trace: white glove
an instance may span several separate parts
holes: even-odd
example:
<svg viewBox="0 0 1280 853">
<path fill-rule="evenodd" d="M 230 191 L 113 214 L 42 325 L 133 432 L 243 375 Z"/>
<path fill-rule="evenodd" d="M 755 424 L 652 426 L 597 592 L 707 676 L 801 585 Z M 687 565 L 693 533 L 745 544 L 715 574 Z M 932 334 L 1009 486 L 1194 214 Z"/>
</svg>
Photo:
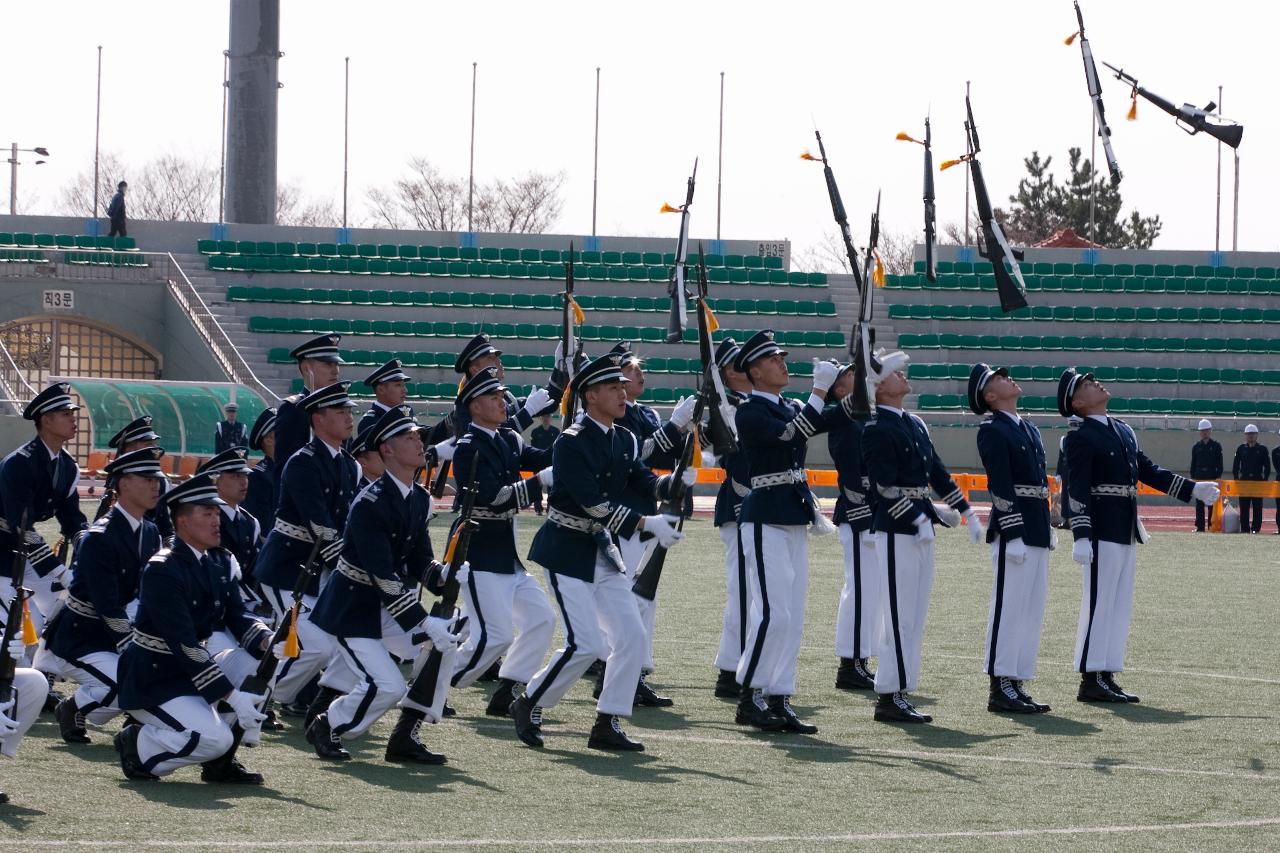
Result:
<svg viewBox="0 0 1280 853">
<path fill-rule="evenodd" d="M 548 466 L 537 472 L 537 477 L 545 490 L 551 489 L 554 482 L 553 468 Z"/>
<path fill-rule="evenodd" d="M 566 369 L 564 363 L 564 343 L 562 339 L 561 341 L 557 342 L 554 352 L 553 362 L 559 369 Z"/>
<path fill-rule="evenodd" d="M 1212 481 L 1196 482 L 1193 488 L 1192 493 L 1193 498 L 1205 504 L 1211 504 L 1216 502 L 1220 494 L 1220 490 L 1216 483 Z"/>
<path fill-rule="evenodd" d="M 551 396 L 544 388 L 535 388 L 528 396 L 524 405 L 523 409 L 531 415 L 535 415 L 547 407 L 551 402 Z"/>
<path fill-rule="evenodd" d="M 710 449 L 704 449 L 701 453 L 701 457 L 702 467 L 709 468 L 719 467 L 714 452 Z"/>
<path fill-rule="evenodd" d="M 451 620 L 440 617 L 428 616 L 423 622 L 423 629 L 434 646 L 443 652 L 457 647 L 458 637 L 451 631 Z"/>
<path fill-rule="evenodd" d="M 678 542 L 683 538 L 683 533 L 676 530 L 666 516 L 660 515 L 643 516 L 643 530 L 654 535 L 662 547 L 669 548 Z"/>
<path fill-rule="evenodd" d="M 13 708 L 15 700 L 11 699 L 0 704 L 0 739 L 6 738 L 15 733 L 18 727 L 18 722 L 8 716 L 8 712 Z"/>
<path fill-rule="evenodd" d="M 869 530 L 863 532 L 860 534 L 861 544 L 874 550 L 875 546 L 875 535 L 873 531 Z"/>
<path fill-rule="evenodd" d="M 290 660 L 289 656 L 285 654 L 285 642 L 282 641 L 275 644 L 271 647 L 271 654 L 278 660 L 282 662 Z"/>
<path fill-rule="evenodd" d="M 833 385 L 839 373 L 839 367 L 831 361 L 813 358 L 813 388 L 816 393 L 823 394 Z"/>
<path fill-rule="evenodd" d="M 437 461 L 442 462 L 452 460 L 455 451 L 456 439 L 452 437 L 433 446 Z"/>
<path fill-rule="evenodd" d="M 687 468 L 682 472 L 681 481 L 686 488 L 691 487 L 697 482 L 697 471 L 692 468 Z"/>
<path fill-rule="evenodd" d="M 14 637 L 9 643 L 7 651 L 9 656 L 15 661 L 21 664 L 26 654 L 26 647 L 20 635 Z"/>
<path fill-rule="evenodd" d="M 1005 555 L 1007 562 L 1016 565 L 1021 565 L 1025 562 L 1027 555 L 1027 546 L 1022 538 L 1018 538 L 1009 540 L 1005 543 Z"/>
<path fill-rule="evenodd" d="M 670 420 L 675 426 L 682 430 L 686 429 L 691 421 L 696 404 L 697 398 L 693 396 L 686 396 L 680 398 L 673 410 Z"/>
<path fill-rule="evenodd" d="M 344 540 L 340 537 L 329 541 L 321 547 L 319 554 L 321 560 L 326 563 L 336 560 L 343 548 Z"/>
<path fill-rule="evenodd" d="M 960 513 L 956 510 L 945 504 L 935 502 L 933 505 L 935 511 L 942 523 L 949 527 L 956 527 L 960 525 L 961 519 Z"/>
<path fill-rule="evenodd" d="M 974 510 L 971 509 L 963 515 L 967 520 L 967 526 L 970 538 L 972 544 L 980 544 L 985 538 L 986 531 Z"/>
<path fill-rule="evenodd" d="M 732 431 L 736 423 L 736 408 L 731 404 L 723 400 L 719 404 L 719 411 L 722 418 Z"/>
<path fill-rule="evenodd" d="M 927 516 L 923 516 L 915 522 L 917 530 L 915 537 L 921 544 L 928 543 L 934 541 L 936 537 L 932 522 Z"/>
<path fill-rule="evenodd" d="M 1090 540 L 1085 538 L 1075 540 L 1072 551 L 1072 560 L 1082 566 L 1090 566 L 1093 559 L 1093 548 Z"/>
<path fill-rule="evenodd" d="M 258 705 L 264 700 L 264 696 L 256 694 L 246 693 L 239 690 L 233 690 L 231 694 L 225 699 L 226 703 L 231 706 L 242 729 L 248 730 L 258 727 L 266 719 L 266 715 L 259 710 Z"/>
<path fill-rule="evenodd" d="M 464 561 L 459 566 L 457 570 L 454 574 L 454 578 L 459 585 L 464 586 L 467 584 L 470 574 L 470 568 L 469 561 Z"/>
</svg>

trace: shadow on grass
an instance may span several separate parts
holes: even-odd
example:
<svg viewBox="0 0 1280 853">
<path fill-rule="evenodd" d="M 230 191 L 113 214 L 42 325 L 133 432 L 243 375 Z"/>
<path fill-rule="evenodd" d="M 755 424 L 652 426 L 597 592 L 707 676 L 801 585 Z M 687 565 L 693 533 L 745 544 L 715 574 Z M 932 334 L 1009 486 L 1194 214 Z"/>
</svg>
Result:
<svg viewBox="0 0 1280 853">
<path fill-rule="evenodd" d="M 1001 715 L 1006 719 L 1041 734 L 1068 737 L 1078 737 L 1091 735 L 1102 731 L 1101 727 L 1091 722 L 1082 721 L 1060 716 L 1056 716 L 1052 712 L 1041 714 L 1029 714 Z"/>
<path fill-rule="evenodd" d="M 955 729 L 935 723 L 926 724 L 892 724 L 919 745 L 936 749 L 968 749 L 978 744 L 1020 737 L 1017 733 L 985 734 Z"/>
<path fill-rule="evenodd" d="M 298 806 L 319 811 L 334 811 L 329 808 L 315 805 L 305 800 L 286 795 L 268 786 L 212 784 L 171 777 L 158 781 L 131 781 L 122 779 L 119 783 L 120 790 L 134 793 L 153 802 L 180 809 L 201 810 L 222 810 L 234 808 L 238 802 L 254 799 L 272 800 L 284 805 Z M 186 775 L 193 772 L 191 768 L 182 768 L 177 773 Z"/>
<path fill-rule="evenodd" d="M 7 804 L 0 806 L 0 825 L 9 827 L 19 831 L 25 831 L 37 818 L 47 816 L 46 812 L 36 809 L 26 807 L 12 801 Z"/>
<path fill-rule="evenodd" d="M 607 777 L 630 782 L 663 783 L 684 783 L 705 779 L 750 786 L 758 784 L 753 780 L 670 764 L 658 756 L 648 753 L 603 751 L 586 749 L 584 739 L 582 751 L 545 748 L 539 751 L 556 764 L 568 765 L 590 775 Z"/>
<path fill-rule="evenodd" d="M 1093 703 L 1105 711 L 1131 722 L 1169 725 L 1195 722 L 1216 719 L 1269 720 L 1273 719 L 1272 715 L 1222 714 L 1201 714 L 1175 709 L 1167 709 L 1147 704 L 1117 703 Z"/>
<path fill-rule="evenodd" d="M 344 762 L 324 762 L 322 770 L 390 789 L 400 793 L 428 793 L 451 788 L 456 785 L 463 785 L 495 793 L 504 793 L 502 789 L 477 779 L 457 768 L 446 765 L 391 764 L 379 760 L 365 761 L 356 759 Z"/>
</svg>

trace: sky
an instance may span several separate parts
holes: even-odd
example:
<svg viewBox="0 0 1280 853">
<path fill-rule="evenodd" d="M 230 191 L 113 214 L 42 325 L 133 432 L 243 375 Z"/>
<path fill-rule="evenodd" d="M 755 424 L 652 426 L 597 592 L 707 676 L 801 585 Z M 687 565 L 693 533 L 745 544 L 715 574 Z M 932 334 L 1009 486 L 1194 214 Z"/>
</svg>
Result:
<svg viewBox="0 0 1280 853">
<path fill-rule="evenodd" d="M 590 234 L 596 68 L 601 68 L 598 233 L 674 237 L 677 221 L 657 213 L 662 202 L 680 203 L 693 158 L 701 158 L 691 228 L 695 238 L 715 237 L 717 178 L 722 182 L 721 236 L 727 239 L 789 239 L 801 250 L 834 229 L 820 166 L 799 159 L 820 128 L 856 234 L 863 236 L 877 190 L 883 190 L 882 223 L 886 231 L 918 232 L 921 227 L 921 148 L 893 140 L 899 130 L 921 135 L 925 113 L 932 114 L 935 163 L 963 153 L 964 90 L 969 80 L 988 185 L 997 205 L 1015 192 L 1031 150 L 1051 155 L 1062 179 L 1071 145 L 1089 151 L 1091 112 L 1078 45 L 1062 44 L 1077 25 L 1069 0 L 838 2 L 487 2 L 281 0 L 279 177 L 307 195 L 341 202 L 344 56 L 351 67 L 350 205 L 361 209 L 368 188 L 390 184 L 414 155 L 427 158 L 447 174 L 467 174 L 472 63 L 477 63 L 476 181 L 536 171 L 565 172 L 565 206 L 554 233 Z M 93 164 L 96 46 L 103 45 L 101 148 L 136 164 L 166 152 L 218 163 L 223 56 L 228 36 L 229 3 L 135 0 L 110 6 L 74 0 L 6 4 L 0 74 L 14 96 L 0 112 L 0 142 L 50 148 L 47 164 L 21 166 L 19 193 L 35 200 L 31 213 L 54 213 L 61 186 Z M 1245 125 L 1240 172 L 1239 249 L 1280 251 L 1280 230 L 1272 213 L 1280 183 L 1274 30 L 1258 3 L 1084 1 L 1085 22 L 1095 56 L 1134 73 L 1144 86 L 1176 103 L 1214 101 L 1222 84 L 1226 114 Z M 1126 122 L 1129 87 L 1107 76 L 1103 85 L 1127 210 L 1160 215 L 1165 225 L 1154 249 L 1214 249 L 1217 144 L 1206 135 L 1186 136 L 1155 106 L 1140 100 L 1138 122 Z M 963 220 L 964 170 L 936 174 L 940 223 Z M 1232 151 L 1223 146 L 1221 247 L 1231 249 Z M 725 102 L 723 168 L 716 166 L 721 71 Z"/>
</svg>

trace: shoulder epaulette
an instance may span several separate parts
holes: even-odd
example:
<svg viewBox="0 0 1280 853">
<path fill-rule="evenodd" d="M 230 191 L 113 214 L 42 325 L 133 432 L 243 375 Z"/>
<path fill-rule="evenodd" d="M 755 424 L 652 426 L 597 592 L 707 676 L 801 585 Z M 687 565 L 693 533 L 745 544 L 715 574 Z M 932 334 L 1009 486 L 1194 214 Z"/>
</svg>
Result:
<svg viewBox="0 0 1280 853">
<path fill-rule="evenodd" d="M 582 429 L 582 425 L 581 422 L 577 422 L 567 427 L 562 433 L 567 436 L 575 436 L 579 435 Z"/>
<path fill-rule="evenodd" d="M 472 435 L 474 434 L 469 431 L 459 438 L 457 440 L 455 444 L 455 448 L 463 444 L 468 444 L 472 443 Z"/>
<path fill-rule="evenodd" d="M 168 558 L 172 552 L 172 548 L 168 547 L 162 548 L 149 558 L 148 565 L 153 564 L 161 564 L 167 561 Z"/>
</svg>

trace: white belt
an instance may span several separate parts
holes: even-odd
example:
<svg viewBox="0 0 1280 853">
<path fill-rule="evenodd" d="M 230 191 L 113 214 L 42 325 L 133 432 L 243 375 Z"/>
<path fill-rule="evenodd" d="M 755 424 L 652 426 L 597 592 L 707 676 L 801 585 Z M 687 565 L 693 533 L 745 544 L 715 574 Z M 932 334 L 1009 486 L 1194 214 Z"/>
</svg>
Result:
<svg viewBox="0 0 1280 853">
<path fill-rule="evenodd" d="M 1137 497 L 1138 491 L 1135 486 L 1107 484 L 1090 487 L 1090 494 L 1096 496 L 1129 497 Z"/>
<path fill-rule="evenodd" d="M 574 516 L 554 508 L 548 508 L 548 520 L 562 527 L 581 532 L 592 533 L 604 527 L 588 518 Z"/>
<path fill-rule="evenodd" d="M 1047 486 L 1014 485 L 1014 492 L 1017 497 L 1030 498 L 1045 500 L 1049 498 L 1049 490 Z"/>
<path fill-rule="evenodd" d="M 889 487 L 878 487 L 880 494 L 886 498 L 893 499 L 899 498 L 918 499 L 925 499 L 929 497 L 929 486 L 923 486 L 914 487 L 908 486 L 891 486 Z"/>
<path fill-rule="evenodd" d="M 753 490 L 758 489 L 806 482 L 806 476 L 804 471 L 799 469 L 793 469 L 786 471 L 756 476 L 752 477 L 750 483 Z"/>
<path fill-rule="evenodd" d="M 478 508 L 473 508 L 472 513 L 472 518 L 479 520 L 498 521 L 503 521 L 512 519 L 517 515 L 518 509 L 511 509 L 499 512 Z"/>
<path fill-rule="evenodd" d="M 284 521 L 283 519 L 277 518 L 274 523 L 273 530 L 296 540 L 311 544 L 315 539 L 307 528 Z"/>
<path fill-rule="evenodd" d="M 373 585 L 369 574 L 363 570 L 349 563 L 345 558 L 339 557 L 335 569 L 336 572 L 353 581 L 369 586 Z"/>
</svg>

